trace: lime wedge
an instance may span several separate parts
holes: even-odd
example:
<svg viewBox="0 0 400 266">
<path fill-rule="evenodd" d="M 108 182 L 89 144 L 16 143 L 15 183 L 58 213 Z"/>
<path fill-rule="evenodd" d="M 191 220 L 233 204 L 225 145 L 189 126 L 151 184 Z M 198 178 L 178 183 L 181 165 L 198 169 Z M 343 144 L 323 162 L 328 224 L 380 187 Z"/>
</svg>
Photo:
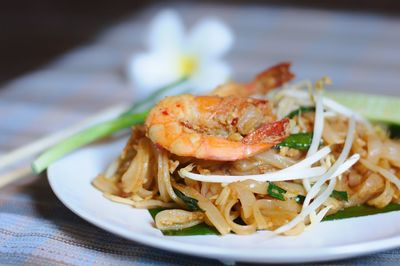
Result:
<svg viewBox="0 0 400 266">
<path fill-rule="evenodd" d="M 327 96 L 332 99 L 346 106 L 362 115 L 368 119 L 374 121 L 400 125 L 400 98 L 393 96 L 386 96 L 370 94 L 351 92 L 338 91 L 336 92 L 327 92 Z"/>
</svg>

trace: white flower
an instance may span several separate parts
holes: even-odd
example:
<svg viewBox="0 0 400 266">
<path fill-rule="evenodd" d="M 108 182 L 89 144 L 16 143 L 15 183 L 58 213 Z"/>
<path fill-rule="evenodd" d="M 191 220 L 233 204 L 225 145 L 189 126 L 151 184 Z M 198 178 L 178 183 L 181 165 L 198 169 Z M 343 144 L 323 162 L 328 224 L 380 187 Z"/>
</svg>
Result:
<svg viewBox="0 0 400 266">
<path fill-rule="evenodd" d="M 151 23 L 148 38 L 149 51 L 145 53 L 134 55 L 128 63 L 128 76 L 131 81 L 135 85 L 137 97 L 142 98 L 146 96 L 155 90 L 178 80 L 186 75 L 188 79 L 185 83 L 185 87 L 190 89 L 195 93 L 199 93 L 207 91 L 228 80 L 230 73 L 230 68 L 221 58 L 229 51 L 233 43 L 233 35 L 229 28 L 219 20 L 208 18 L 202 20 L 192 28 L 186 36 L 182 20 L 174 10 L 165 10 L 156 15 Z"/>
</svg>

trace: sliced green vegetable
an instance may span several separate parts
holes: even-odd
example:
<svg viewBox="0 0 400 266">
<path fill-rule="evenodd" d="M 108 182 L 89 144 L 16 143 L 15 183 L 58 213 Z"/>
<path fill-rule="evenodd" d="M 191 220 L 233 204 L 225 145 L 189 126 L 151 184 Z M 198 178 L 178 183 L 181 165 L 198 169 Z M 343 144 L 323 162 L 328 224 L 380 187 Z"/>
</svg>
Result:
<svg viewBox="0 0 400 266">
<path fill-rule="evenodd" d="M 302 107 L 301 107 L 289 113 L 286 117 L 291 118 L 289 119 L 293 119 L 294 117 L 299 115 L 303 113 L 309 112 L 313 112 L 315 111 L 315 107 L 309 106 L 304 106 Z"/>
<path fill-rule="evenodd" d="M 284 201 L 285 199 L 284 195 L 286 192 L 286 190 L 276 185 L 271 182 L 268 182 L 268 187 L 267 189 L 268 195 L 274 198 Z"/>
<path fill-rule="evenodd" d="M 400 114 L 399 110 L 400 102 L 400 98 L 394 96 L 372 95 L 374 94 L 359 93 L 344 91 L 339 92 L 327 92 L 327 96 L 340 103 L 352 109 L 356 112 L 373 121 L 378 121 L 385 122 L 391 124 L 395 124 L 400 125 Z"/>
<path fill-rule="evenodd" d="M 162 231 L 163 234 L 169 236 L 181 236 L 202 235 L 219 235 L 219 233 L 215 228 L 208 225 L 204 223 L 202 223 L 191 227 L 180 230 L 166 230 Z M 160 212 L 167 209 L 163 208 L 156 208 L 154 209 L 150 209 L 149 211 L 153 219 L 155 219 L 155 216 Z"/>
<path fill-rule="evenodd" d="M 182 236 L 201 235 L 219 235 L 219 232 L 213 227 L 209 226 L 205 223 L 201 223 L 191 227 L 185 228 L 181 230 L 166 230 L 162 231 L 163 234 L 169 236 Z"/>
<path fill-rule="evenodd" d="M 324 221 L 328 221 L 342 219 L 371 215 L 389 212 L 396 211 L 400 211 L 400 204 L 391 203 L 386 206 L 387 207 L 381 208 L 377 208 L 366 205 L 362 205 L 346 208 L 333 214 L 327 216 L 322 220 Z"/>
<path fill-rule="evenodd" d="M 201 210 L 198 205 L 198 200 L 195 199 L 187 196 L 183 193 L 177 189 L 174 188 L 174 191 L 177 196 L 185 203 L 190 210 L 195 211 L 201 211 Z"/>
<path fill-rule="evenodd" d="M 51 163 L 60 158 L 66 154 L 82 146 L 92 142 L 103 137 L 109 136 L 111 134 L 122 129 L 129 127 L 133 125 L 143 123 L 148 113 L 148 111 L 136 114 L 128 114 L 115 119 L 97 124 L 82 131 L 64 140 L 46 151 L 35 160 L 32 164 L 32 168 L 35 173 L 39 173 L 46 169 Z"/>
<path fill-rule="evenodd" d="M 295 201 L 300 204 L 303 204 L 306 197 L 302 195 L 298 195 L 297 197 L 296 195 Z"/>
<path fill-rule="evenodd" d="M 331 197 L 333 197 L 339 200 L 342 200 L 347 202 L 348 200 L 348 193 L 345 191 L 341 191 L 333 190 L 332 194 L 331 192 Z"/>
<path fill-rule="evenodd" d="M 287 147 L 299 150 L 308 150 L 310 146 L 312 141 L 313 135 L 312 133 L 296 133 L 298 134 L 293 134 L 288 137 L 282 142 L 276 145 L 277 148 Z"/>
</svg>

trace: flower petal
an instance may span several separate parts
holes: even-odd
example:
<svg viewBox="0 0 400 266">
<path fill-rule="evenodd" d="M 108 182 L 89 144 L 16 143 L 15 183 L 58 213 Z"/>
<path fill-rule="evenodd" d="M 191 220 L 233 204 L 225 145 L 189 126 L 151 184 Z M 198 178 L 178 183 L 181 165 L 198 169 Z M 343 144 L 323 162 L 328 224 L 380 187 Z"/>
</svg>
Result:
<svg viewBox="0 0 400 266">
<path fill-rule="evenodd" d="M 190 88 L 193 88 L 195 94 L 204 94 L 208 92 L 227 81 L 228 81 L 231 73 L 231 70 L 227 63 L 221 61 L 213 60 L 211 61 L 203 62 L 199 69 L 195 74 L 190 80 Z"/>
<path fill-rule="evenodd" d="M 149 47 L 152 51 L 163 52 L 174 51 L 178 51 L 182 49 L 184 37 L 184 26 L 182 21 L 178 14 L 175 10 L 169 9 L 165 9 L 157 14 L 150 24 L 150 28 L 148 37 L 148 41 Z"/>
<path fill-rule="evenodd" d="M 193 27 L 189 35 L 188 42 L 187 46 L 190 52 L 197 54 L 204 57 L 220 57 L 227 53 L 231 48 L 233 44 L 234 38 L 233 32 L 229 29 L 227 25 L 220 20 L 208 18 L 201 21 Z"/>
<path fill-rule="evenodd" d="M 180 73 L 176 67 L 170 67 L 177 64 L 177 56 L 160 53 L 149 53 L 147 54 L 139 54 L 133 57 L 129 62 L 127 67 L 128 77 L 132 83 L 136 85 L 135 93 L 138 98 L 141 98 L 146 96 L 155 90 L 160 88 L 165 85 L 174 82 L 180 78 Z"/>
</svg>

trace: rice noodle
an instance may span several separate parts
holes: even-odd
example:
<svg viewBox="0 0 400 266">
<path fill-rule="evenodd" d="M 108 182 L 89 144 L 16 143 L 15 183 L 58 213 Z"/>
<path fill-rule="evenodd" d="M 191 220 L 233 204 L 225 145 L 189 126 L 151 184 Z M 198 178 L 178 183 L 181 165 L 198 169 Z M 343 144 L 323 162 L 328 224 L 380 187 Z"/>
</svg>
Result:
<svg viewBox="0 0 400 266">
<path fill-rule="evenodd" d="M 222 235 L 226 234 L 230 232 L 231 228 L 220 212 L 216 207 L 215 205 L 211 203 L 208 199 L 203 196 L 198 192 L 192 188 L 188 187 L 177 186 L 177 188 L 183 192 L 184 194 L 197 200 L 198 202 L 198 206 L 206 213 L 207 217 Z"/>
<path fill-rule="evenodd" d="M 389 204 L 391 202 L 394 195 L 394 189 L 393 189 L 389 180 L 386 180 L 385 184 L 385 188 L 383 192 L 377 197 L 373 199 L 368 201 L 368 204 L 372 206 L 374 206 L 378 208 L 382 208 Z"/>
<path fill-rule="evenodd" d="M 244 186 L 250 191 L 254 193 L 259 194 L 265 195 L 267 194 L 268 182 L 249 180 L 251 179 L 240 182 L 243 186 Z"/>
<path fill-rule="evenodd" d="M 358 186 L 357 191 L 357 192 L 350 196 L 348 203 L 345 205 L 349 205 L 352 206 L 362 204 L 375 197 L 384 191 L 385 183 L 385 179 L 380 175 L 376 173 L 372 173 L 367 175 L 367 177 L 364 182 Z"/>
<path fill-rule="evenodd" d="M 344 139 L 339 136 L 339 132 L 329 123 L 329 120 L 325 122 L 323 133 L 323 138 L 326 143 L 330 145 L 336 144 L 340 144 L 344 142 Z"/>
<path fill-rule="evenodd" d="M 166 203 L 159 200 L 149 199 L 150 200 L 135 201 L 131 199 L 117 196 L 105 193 L 104 196 L 105 197 L 110 200 L 119 203 L 126 204 L 132 206 L 136 208 L 142 208 L 149 209 L 161 207 L 164 208 L 173 208 L 178 206 L 174 203 Z"/>
<path fill-rule="evenodd" d="M 113 182 L 108 178 L 101 174 L 100 174 L 92 181 L 92 185 L 104 193 L 114 194 L 118 194 L 120 191 L 119 189 L 114 182 Z"/>
<path fill-rule="evenodd" d="M 171 184 L 171 180 L 169 170 L 169 161 L 166 150 L 162 150 L 159 154 L 159 160 L 161 160 L 161 168 L 162 174 L 160 175 L 163 186 L 171 199 L 181 205 L 185 205 L 184 204 L 180 198 L 175 193 Z"/>
<path fill-rule="evenodd" d="M 398 141 L 390 140 L 386 139 L 384 142 L 381 153 L 381 157 L 390 161 L 390 163 L 399 168 L 400 168 L 400 144 Z"/>
<path fill-rule="evenodd" d="M 231 191 L 230 187 L 228 186 L 226 186 L 221 192 L 217 199 L 216 198 L 215 204 L 221 206 L 225 206 L 230 195 Z"/>
<path fill-rule="evenodd" d="M 269 151 L 256 155 L 255 158 L 256 160 L 264 162 L 269 164 L 270 165 L 279 169 L 283 169 L 287 168 L 296 163 L 296 161 L 292 159 L 278 154 L 273 150 L 269 150 Z"/>
<path fill-rule="evenodd" d="M 256 199 L 253 193 L 250 191 L 246 189 L 244 189 L 240 183 L 235 183 L 234 186 L 237 193 L 243 209 L 243 214 L 245 218 L 249 218 L 251 216 L 252 212 L 252 208 L 254 204 L 256 201 Z"/>
<path fill-rule="evenodd" d="M 291 229 L 301 222 L 310 214 L 315 211 L 318 207 L 322 205 L 331 194 L 334 189 L 334 187 L 336 183 L 336 179 L 334 178 L 329 181 L 329 185 L 328 186 L 320 195 L 315 198 L 313 202 L 301 211 L 301 213 L 288 223 L 284 225 L 273 231 L 274 234 L 280 234 Z"/>
<path fill-rule="evenodd" d="M 230 214 L 232 208 L 237 202 L 237 200 L 232 199 L 226 206 L 224 210 L 224 216 L 227 222 L 233 231 L 238 234 L 251 234 L 255 232 L 257 228 L 255 223 L 253 223 L 249 225 L 240 225 L 234 222 Z"/>
<path fill-rule="evenodd" d="M 114 176 L 117 171 L 120 164 L 119 163 L 119 158 L 114 159 L 113 161 L 108 167 L 104 173 L 104 177 L 110 179 Z"/>
<path fill-rule="evenodd" d="M 138 148 L 138 154 L 133 159 L 127 171 L 123 175 L 121 179 L 122 183 L 123 191 L 126 193 L 132 192 L 134 193 L 138 191 L 144 182 L 145 178 L 149 171 L 149 165 L 150 151 L 149 140 L 143 138 L 139 141 Z"/>
<path fill-rule="evenodd" d="M 270 229 L 267 222 L 266 222 L 265 218 L 261 212 L 260 209 L 260 204 L 262 200 L 258 200 L 254 203 L 253 208 L 253 214 L 255 221 L 257 225 L 257 229 L 261 230 Z"/>
<path fill-rule="evenodd" d="M 371 134 L 371 133 L 367 135 L 367 139 L 368 155 L 368 159 L 371 163 L 376 164 L 377 164 L 380 158 L 381 154 L 381 142 L 378 137 L 374 134 Z"/>
<path fill-rule="evenodd" d="M 163 154 L 162 152 L 158 152 L 157 161 L 157 167 L 158 165 L 157 172 L 157 181 L 158 189 L 160 194 L 160 198 L 165 202 L 169 201 L 170 199 L 170 195 L 168 191 L 167 185 L 165 181 L 169 178 L 169 174 L 166 168 L 165 169 L 166 166 Z"/>
<path fill-rule="evenodd" d="M 303 205 L 303 209 L 307 207 L 310 203 L 310 202 L 317 194 L 320 190 L 321 187 L 326 181 L 335 176 L 335 173 L 341 173 L 337 171 L 344 162 L 348 156 L 349 153 L 353 142 L 355 129 L 355 121 L 353 117 L 351 117 L 349 121 L 349 125 L 348 132 L 344 146 L 342 151 L 337 160 L 333 165 L 312 187 L 308 193 L 304 201 Z"/>
<path fill-rule="evenodd" d="M 399 190 L 400 188 L 400 179 L 396 175 L 385 169 L 377 165 L 376 165 L 365 159 L 360 159 L 360 161 L 365 167 L 374 172 L 376 172 L 380 174 L 391 182 L 396 185 Z"/>
</svg>

